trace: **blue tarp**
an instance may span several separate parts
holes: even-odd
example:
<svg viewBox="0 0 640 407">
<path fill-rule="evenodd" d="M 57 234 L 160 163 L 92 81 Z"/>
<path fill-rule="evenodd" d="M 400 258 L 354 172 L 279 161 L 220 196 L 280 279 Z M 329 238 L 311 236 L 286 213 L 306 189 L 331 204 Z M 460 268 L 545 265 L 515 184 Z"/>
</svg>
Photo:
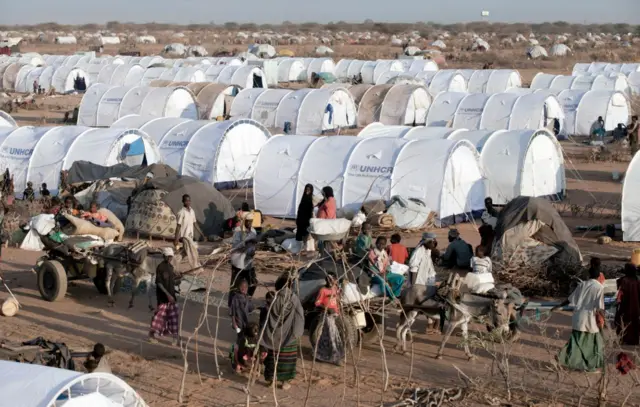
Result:
<svg viewBox="0 0 640 407">
<path fill-rule="evenodd" d="M 126 156 L 134 156 L 141 155 L 145 153 L 145 149 L 143 139 L 139 138 L 134 142 L 125 146 Z"/>
</svg>

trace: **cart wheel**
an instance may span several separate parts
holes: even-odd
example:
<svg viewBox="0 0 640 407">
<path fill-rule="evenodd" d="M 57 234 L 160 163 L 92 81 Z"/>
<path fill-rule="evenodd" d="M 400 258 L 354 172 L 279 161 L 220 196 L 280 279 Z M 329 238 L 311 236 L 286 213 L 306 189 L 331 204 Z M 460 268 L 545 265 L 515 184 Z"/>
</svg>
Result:
<svg viewBox="0 0 640 407">
<path fill-rule="evenodd" d="M 38 269 L 37 274 L 39 291 L 43 299 L 50 302 L 58 301 L 64 297 L 67 291 L 67 277 L 65 269 L 60 262 L 53 260 L 45 260 Z"/>
<path fill-rule="evenodd" d="M 354 349 L 358 344 L 359 340 L 359 333 L 354 316 L 347 313 L 345 315 L 338 317 L 338 325 L 341 332 L 345 341 L 346 350 L 350 350 L 353 346 Z"/>
<path fill-rule="evenodd" d="M 363 343 L 375 343 L 379 342 L 379 337 L 385 333 L 379 331 L 380 327 L 378 327 L 378 324 L 381 323 L 381 318 L 366 311 L 365 316 L 366 322 L 366 326 L 361 330 L 362 334 L 362 339 Z"/>
</svg>

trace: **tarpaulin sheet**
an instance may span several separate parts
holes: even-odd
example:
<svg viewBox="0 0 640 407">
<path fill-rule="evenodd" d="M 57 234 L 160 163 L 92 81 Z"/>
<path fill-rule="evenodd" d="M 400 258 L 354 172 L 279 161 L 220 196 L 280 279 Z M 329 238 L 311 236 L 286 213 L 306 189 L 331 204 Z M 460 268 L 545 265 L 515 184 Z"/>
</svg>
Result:
<svg viewBox="0 0 640 407">
<path fill-rule="evenodd" d="M 141 166 L 131 167 L 124 164 L 119 164 L 112 166 L 102 166 L 86 161 L 75 161 L 68 171 L 67 184 L 73 184 L 83 182 L 92 182 L 112 178 L 144 179 L 146 175 L 150 172 L 157 178 L 164 177 L 171 177 L 177 175 L 177 172 L 168 166 L 160 164 L 154 164 L 147 166 Z"/>
</svg>

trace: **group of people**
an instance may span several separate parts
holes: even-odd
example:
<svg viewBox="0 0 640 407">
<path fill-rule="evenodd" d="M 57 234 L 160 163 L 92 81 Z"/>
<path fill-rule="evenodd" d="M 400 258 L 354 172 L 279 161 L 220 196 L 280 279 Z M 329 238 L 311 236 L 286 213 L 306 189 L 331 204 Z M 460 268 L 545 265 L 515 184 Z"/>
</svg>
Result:
<svg viewBox="0 0 640 407">
<path fill-rule="evenodd" d="M 626 126 L 622 123 L 618 123 L 617 127 L 612 132 L 613 142 L 624 140 L 627 140 L 629 144 L 629 148 L 632 155 L 638 151 L 638 140 L 640 136 L 640 123 L 637 115 L 632 115 L 630 123 Z M 604 141 L 606 133 L 604 118 L 600 115 L 592 127 L 591 132 L 591 139 L 594 140 Z"/>
<path fill-rule="evenodd" d="M 592 371 L 604 368 L 605 362 L 605 341 L 603 335 L 603 330 L 606 324 L 604 298 L 604 285 L 605 279 L 601 269 L 601 262 L 599 258 L 592 258 L 589 270 L 589 279 L 581 282 L 568 299 L 552 309 L 556 310 L 571 304 L 574 308 L 572 320 L 572 332 L 568 342 L 561 350 L 557 358 L 558 363 L 573 370 Z M 616 311 L 614 319 L 615 329 L 622 345 L 635 346 L 640 345 L 640 282 L 637 275 L 639 271 L 634 264 L 628 263 L 624 268 L 625 276 L 617 280 L 618 293 L 616 300 Z"/>
</svg>

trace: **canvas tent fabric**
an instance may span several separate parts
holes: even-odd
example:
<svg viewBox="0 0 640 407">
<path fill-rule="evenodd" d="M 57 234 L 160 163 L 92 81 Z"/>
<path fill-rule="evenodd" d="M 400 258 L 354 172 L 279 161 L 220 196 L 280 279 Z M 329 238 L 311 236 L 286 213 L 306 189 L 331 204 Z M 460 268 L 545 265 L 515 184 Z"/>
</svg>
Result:
<svg viewBox="0 0 640 407">
<path fill-rule="evenodd" d="M 328 73 L 333 74 L 335 73 L 336 65 L 332 58 L 304 58 L 303 60 L 305 64 L 307 73 L 307 80 L 309 83 L 312 79 L 312 73 Z"/>
<path fill-rule="evenodd" d="M 495 230 L 494 245 L 492 255 L 498 261 L 506 260 L 520 248 L 525 248 L 531 243 L 527 240 L 533 240 L 541 244 L 555 249 L 552 259 L 561 264 L 581 264 L 582 256 L 570 230 L 550 202 L 541 198 L 519 197 L 510 201 L 500 212 Z"/>
<path fill-rule="evenodd" d="M 621 208 L 622 228 L 624 241 L 635 242 L 640 241 L 640 194 L 638 193 L 640 185 L 640 154 L 636 153 L 632 159 L 625 174 L 622 193 Z"/>
<path fill-rule="evenodd" d="M 220 117 L 228 117 L 233 99 L 240 91 L 239 86 L 205 82 L 196 82 L 192 83 L 180 82 L 174 82 L 159 80 L 151 82 L 152 87 L 167 87 L 186 86 L 196 97 L 200 119 L 203 120 L 216 120 Z"/>
<path fill-rule="evenodd" d="M 436 140 L 408 140 L 386 138 L 320 137 L 295 135 L 273 137 L 263 146 L 258 158 L 254 183 L 254 203 L 264 214 L 295 218 L 298 203 L 307 183 L 314 185 L 316 192 L 329 185 L 333 188 L 338 208 L 348 211 L 356 211 L 364 201 L 379 199 L 389 200 L 394 195 L 423 200 L 430 211 L 436 212 L 441 222 L 454 215 L 466 213 L 483 208 L 484 185 L 475 147 L 466 141 Z"/>
<path fill-rule="evenodd" d="M 162 162 L 176 170 L 181 175 L 190 176 L 219 188 L 234 187 L 249 187 L 254 176 L 255 164 L 259 151 L 271 135 L 267 129 L 258 122 L 250 119 L 241 119 L 222 121 L 189 120 L 178 118 L 158 118 L 139 116 L 128 116 L 115 123 L 111 128 L 137 128 L 141 131 L 150 134 L 157 146 Z"/>
<path fill-rule="evenodd" d="M 357 118 L 357 108 L 348 90 L 342 87 L 333 87 L 318 89 L 302 89 L 295 91 L 280 89 L 246 89 L 240 92 L 234 99 L 231 108 L 231 118 L 251 118 L 270 128 L 284 129 L 286 121 L 291 123 L 291 131 L 298 134 L 317 135 L 329 130 L 355 126 Z"/>
<path fill-rule="evenodd" d="M 603 116 L 606 131 L 611 131 L 616 128 L 618 123 L 626 123 L 631 112 L 630 101 L 623 92 L 598 90 L 597 91 L 537 89 L 519 89 L 518 94 L 535 93 L 555 95 L 563 110 L 564 118 L 560 134 L 569 135 L 588 136 L 591 132 L 592 126 L 599 116 Z"/>
<path fill-rule="evenodd" d="M 628 81 L 626 77 L 619 75 L 585 75 L 573 76 L 538 73 L 533 79 L 531 85 L 531 89 L 576 90 L 595 90 L 618 91 L 629 93 L 630 91 Z"/>
<path fill-rule="evenodd" d="M 145 157 L 148 164 L 160 162 L 161 158 L 158 146 L 146 133 L 133 129 L 98 129 L 79 126 L 47 127 L 36 127 L 26 126 L 13 128 L 0 128 L 0 165 L 4 168 L 8 168 L 14 176 L 14 184 L 16 191 L 23 191 L 29 180 L 36 186 L 46 182 L 52 194 L 57 191 L 60 180 L 60 171 L 69 169 L 75 161 L 87 161 L 101 165 L 111 166 L 125 161 L 124 151 L 127 145 L 142 139 L 145 146 Z"/>
<path fill-rule="evenodd" d="M 459 69 L 457 70 L 442 70 L 446 72 L 452 71 L 461 75 L 466 79 L 468 92 L 473 93 L 500 93 L 505 92 L 509 89 L 522 87 L 522 80 L 518 70 L 502 69 L 472 70 L 470 69 Z"/>
<path fill-rule="evenodd" d="M 191 206 L 194 210 L 199 227 L 207 237 L 214 235 L 218 236 L 222 233 L 225 221 L 235 216 L 235 210 L 230 201 L 210 184 L 188 176 L 173 176 L 175 177 L 153 178 L 142 185 L 133 198 L 132 207 L 126 223 L 126 229 L 144 232 L 151 235 L 171 238 L 175 236 L 176 220 L 176 215 L 183 206 L 182 197 L 186 194 L 191 197 Z M 162 212 L 162 216 L 158 218 L 155 213 Z M 164 205 L 159 205 L 161 201 Z"/>
<path fill-rule="evenodd" d="M 554 44 L 550 49 L 549 54 L 552 56 L 563 57 L 568 55 L 572 53 L 572 51 L 567 45 L 563 44 Z"/>
<path fill-rule="evenodd" d="M 378 121 L 387 125 L 424 125 L 426 116 L 431 100 L 429 94 L 424 86 L 404 84 L 397 84 L 395 85 L 376 85 L 369 88 L 363 95 L 358 106 L 358 126 L 363 127 L 373 122 Z"/>
<path fill-rule="evenodd" d="M 17 407 L 49 407 L 55 405 L 63 405 L 73 407 L 91 406 L 96 407 L 146 407 L 144 400 L 125 382 L 112 374 L 102 373 L 91 373 L 87 374 L 63 369 L 38 365 L 5 361 L 0 361 L 0 392 L 5 400 L 9 400 L 11 405 Z"/>
<path fill-rule="evenodd" d="M 378 83 L 379 76 L 386 72 L 392 71 L 395 72 L 404 72 L 405 69 L 403 64 L 398 60 L 384 60 L 368 61 L 348 59 L 342 59 L 336 64 L 335 71 L 336 78 L 343 80 L 348 80 L 360 74 L 362 77 L 363 83 L 372 84 Z"/>
<path fill-rule="evenodd" d="M 0 111 L 0 127 L 15 127 L 18 125 L 17 124 L 13 118 L 7 113 L 3 111 Z"/>
<path fill-rule="evenodd" d="M 153 88 L 149 87 L 113 87 L 101 84 L 89 87 L 82 100 L 79 109 L 78 125 L 97 127 L 106 127 L 111 125 L 119 119 L 130 114 L 139 114 L 147 116 L 166 117 L 180 117 L 190 119 L 197 119 L 199 115 L 195 98 L 192 92 L 184 87 Z"/>
<path fill-rule="evenodd" d="M 495 204 L 502 205 L 519 196 L 547 197 L 558 200 L 564 196 L 566 185 L 563 152 L 555 136 L 546 129 L 532 130 L 496 130 L 498 131 L 455 129 L 439 127 L 384 126 L 379 122 L 366 127 L 358 134 L 359 138 L 389 137 L 410 140 L 465 140 L 473 144 L 480 154 L 480 162 L 484 177 L 486 194 L 492 197 Z"/>
<path fill-rule="evenodd" d="M 284 83 L 306 81 L 307 77 L 306 68 L 302 59 L 296 58 L 289 58 L 280 61 L 278 65 L 278 83 Z"/>
<path fill-rule="evenodd" d="M 506 130 L 527 129 L 532 130 L 552 126 L 555 120 L 559 121 L 561 129 L 564 121 L 564 112 L 559 102 L 555 96 L 541 93 L 518 94 L 514 93 L 499 93 L 495 94 L 442 92 L 432 102 L 426 120 L 426 125 L 457 128 L 465 128 L 471 130 Z"/>
<path fill-rule="evenodd" d="M 586 75 L 594 75 L 605 74 L 620 73 L 627 76 L 634 72 L 640 72 L 640 63 L 618 63 L 596 62 L 590 63 L 579 63 L 575 64 L 572 73 L 573 76 Z"/>
<path fill-rule="evenodd" d="M 243 89 L 258 87 L 259 88 L 266 88 L 268 87 L 265 74 L 261 69 L 255 66 L 247 65 L 213 65 L 205 70 L 206 81 L 209 82 L 238 86 Z M 255 83 L 257 79 L 259 83 Z"/>
</svg>

